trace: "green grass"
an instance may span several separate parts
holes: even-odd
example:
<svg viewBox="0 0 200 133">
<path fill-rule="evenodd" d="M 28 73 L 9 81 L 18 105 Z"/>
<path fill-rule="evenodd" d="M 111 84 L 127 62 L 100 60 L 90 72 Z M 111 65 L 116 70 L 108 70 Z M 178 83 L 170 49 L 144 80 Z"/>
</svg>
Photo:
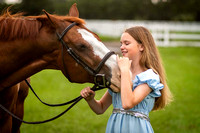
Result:
<svg viewBox="0 0 200 133">
<path fill-rule="evenodd" d="M 174 101 L 164 110 L 152 112 L 150 114 L 151 123 L 154 129 L 155 133 L 200 133 L 200 99 L 199 101 L 200 93 L 200 48 L 192 47 L 171 47 L 169 48 L 159 48 L 163 61 L 166 70 L 168 81 L 169 86 L 174 96 Z M 23 124 L 21 128 L 21 133 L 36 133 L 40 132 L 49 133 L 92 133 L 101 133 L 105 132 L 106 124 L 112 110 L 112 106 L 102 115 L 97 115 L 92 112 L 85 101 L 83 100 L 79 103 L 67 113 L 65 115 L 58 119 L 48 123 L 39 125 L 31 125 Z M 45 101 L 51 103 L 59 103 L 67 101 L 74 98 L 80 94 L 81 89 L 88 85 L 93 86 L 90 84 L 75 84 L 69 83 L 59 71 L 47 70 L 39 73 L 35 75 L 31 78 L 31 83 L 40 97 Z M 29 95 L 26 100 L 25 105 L 25 115 L 24 120 L 31 121 L 43 120 L 51 117 L 59 113 L 69 106 L 59 107 L 50 108 L 43 105 L 33 96 L 32 92 L 29 92 Z M 100 90 L 102 91 L 96 92 L 96 98 L 98 99 L 104 94 L 105 90 Z"/>
<path fill-rule="evenodd" d="M 101 41 L 105 42 L 106 41 L 119 41 L 120 39 L 120 37 L 115 37 L 109 36 L 99 35 L 99 36 L 101 40 Z"/>
</svg>

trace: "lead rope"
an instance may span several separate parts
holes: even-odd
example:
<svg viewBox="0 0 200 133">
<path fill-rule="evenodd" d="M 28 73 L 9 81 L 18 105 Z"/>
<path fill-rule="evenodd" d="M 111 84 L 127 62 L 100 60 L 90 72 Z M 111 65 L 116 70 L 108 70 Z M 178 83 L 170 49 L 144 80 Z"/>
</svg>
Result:
<svg viewBox="0 0 200 133">
<path fill-rule="evenodd" d="M 72 103 L 68 108 L 56 116 L 46 120 L 41 121 L 31 122 L 25 121 L 20 118 L 12 113 L 10 111 L 0 104 L 0 108 L 2 109 L 9 114 L 14 118 L 24 123 L 29 124 L 40 124 L 49 122 L 54 120 L 60 117 L 70 110 L 73 106 L 77 104 L 83 97 L 82 96 L 78 96 L 78 97 L 68 102 L 69 103 L 67 104 Z M 95 85 L 91 88 L 91 90 L 96 91 L 103 89 L 105 87 L 99 87 Z M 41 101 L 43 100 L 39 100 L 43 103 L 46 103 Z M 56 106 L 59 104 L 55 104 Z M 32 93 L 36 94 L 35 92 Z M 38 96 L 35 97 L 39 98 Z M 52 104 L 47 104 L 50 105 Z"/>
<path fill-rule="evenodd" d="M 26 84 L 27 84 L 33 93 L 38 99 L 40 102 L 48 106 L 54 107 L 58 106 L 62 106 L 73 103 L 74 102 L 78 99 L 78 97 L 73 99 L 73 100 L 63 103 L 59 104 L 50 104 L 45 102 L 41 100 L 32 87 L 29 82 L 25 79 Z"/>
</svg>

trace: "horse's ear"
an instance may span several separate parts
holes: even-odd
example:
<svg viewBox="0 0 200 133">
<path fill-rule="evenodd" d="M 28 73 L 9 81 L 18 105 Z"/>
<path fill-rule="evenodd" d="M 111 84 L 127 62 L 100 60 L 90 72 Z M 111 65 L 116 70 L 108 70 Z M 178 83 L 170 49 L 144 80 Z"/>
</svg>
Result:
<svg viewBox="0 0 200 133">
<path fill-rule="evenodd" d="M 52 26 L 56 28 L 57 26 L 57 19 L 43 9 L 42 11 L 43 11 L 52 25 Z"/>
<path fill-rule="evenodd" d="M 69 11 L 69 16 L 78 17 L 79 17 L 79 12 L 77 8 L 77 4 L 75 2 L 71 7 Z"/>
</svg>

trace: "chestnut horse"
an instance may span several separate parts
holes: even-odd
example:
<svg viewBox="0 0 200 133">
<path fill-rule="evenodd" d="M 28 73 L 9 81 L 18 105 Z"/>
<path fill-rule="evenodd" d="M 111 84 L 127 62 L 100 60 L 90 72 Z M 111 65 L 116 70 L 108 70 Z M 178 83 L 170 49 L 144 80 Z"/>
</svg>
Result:
<svg viewBox="0 0 200 133">
<path fill-rule="evenodd" d="M 8 12 L 1 16 L 0 17 L 0 104 L 7 108 L 12 113 L 23 119 L 23 104 L 28 92 L 28 87 L 23 80 L 28 78 L 32 75 L 44 69 L 52 69 L 61 70 L 65 77 L 69 79 L 70 82 L 81 83 L 89 82 L 94 83 L 93 75 L 89 73 L 68 54 L 66 50 L 62 51 L 62 45 L 58 38 L 57 33 L 61 34 L 65 28 L 74 22 L 76 23 L 62 38 L 63 42 L 73 49 L 80 58 L 91 68 L 95 68 L 98 66 L 102 59 L 109 51 L 101 41 L 98 36 L 89 30 L 84 25 L 84 20 L 80 19 L 78 10 L 75 3 L 69 10 L 69 15 L 65 16 L 51 15 L 44 11 L 46 15 L 36 16 L 30 16 L 26 17 L 16 14 L 11 16 Z M 111 55 L 99 71 L 100 74 L 105 74 L 105 78 L 111 81 L 111 85 L 110 86 L 112 90 L 118 92 L 120 87 L 119 70 L 116 61 L 116 55 Z M 0 133 L 19 133 L 21 122 L 20 122 L 13 118 L 1 109 L 0 110 Z"/>
</svg>

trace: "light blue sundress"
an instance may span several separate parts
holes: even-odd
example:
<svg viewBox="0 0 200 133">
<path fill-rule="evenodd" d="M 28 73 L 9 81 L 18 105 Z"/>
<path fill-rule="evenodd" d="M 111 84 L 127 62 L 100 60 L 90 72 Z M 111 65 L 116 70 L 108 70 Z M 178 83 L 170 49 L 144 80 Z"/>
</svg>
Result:
<svg viewBox="0 0 200 133">
<path fill-rule="evenodd" d="M 110 117 L 107 124 L 106 133 L 152 133 L 154 132 L 150 122 L 144 119 L 136 117 L 132 115 L 120 113 L 113 113 Z M 143 101 L 142 101 L 131 109 L 129 110 L 134 111 L 140 112 L 149 116 L 149 112 L 153 109 L 155 101 L 155 97 L 160 97 L 161 95 L 160 91 L 164 86 L 164 85 L 160 83 L 159 75 L 155 74 L 152 69 L 149 69 L 137 75 L 133 81 L 133 91 L 138 85 L 146 83 L 151 89 L 152 87 L 152 92 L 147 96 L 145 97 Z M 113 93 L 113 92 L 109 90 L 109 94 L 112 96 L 112 100 L 113 108 L 123 109 L 122 107 L 121 98 L 121 94 L 119 93 Z"/>
</svg>

